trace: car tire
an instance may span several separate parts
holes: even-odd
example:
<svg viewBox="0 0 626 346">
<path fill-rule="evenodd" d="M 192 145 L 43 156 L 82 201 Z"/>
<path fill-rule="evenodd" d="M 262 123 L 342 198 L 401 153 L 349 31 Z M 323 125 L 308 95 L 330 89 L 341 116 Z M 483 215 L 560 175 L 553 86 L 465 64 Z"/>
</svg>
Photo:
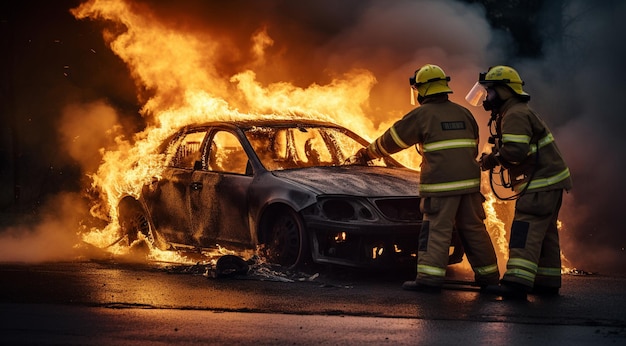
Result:
<svg viewBox="0 0 626 346">
<path fill-rule="evenodd" d="M 120 228 L 120 236 L 126 236 L 128 240 L 128 246 L 132 245 L 138 238 L 140 233 L 154 246 L 161 249 L 165 247 L 156 239 L 146 212 L 144 210 L 142 206 L 136 201 L 131 201 L 125 200 L 121 202 L 118 209 L 119 213 L 118 216 Z"/>
<path fill-rule="evenodd" d="M 267 224 L 265 231 L 265 254 L 268 261 L 288 268 L 293 269 L 306 262 L 310 255 L 309 246 L 302 219 L 296 212 L 289 208 L 282 208 L 272 213 Z"/>
</svg>

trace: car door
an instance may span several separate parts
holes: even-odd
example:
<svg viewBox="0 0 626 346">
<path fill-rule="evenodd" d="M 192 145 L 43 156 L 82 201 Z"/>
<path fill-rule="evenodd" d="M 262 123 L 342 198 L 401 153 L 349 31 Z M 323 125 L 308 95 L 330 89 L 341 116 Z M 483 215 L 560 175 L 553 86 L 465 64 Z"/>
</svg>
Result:
<svg viewBox="0 0 626 346">
<path fill-rule="evenodd" d="M 148 208 L 158 231 L 166 240 L 173 243 L 188 244 L 192 241 L 190 235 L 190 210 L 188 198 L 193 173 L 194 163 L 201 158 L 202 144 L 207 132 L 204 129 L 183 134 L 175 139 L 171 144 L 171 151 L 168 161 L 168 165 L 160 179 L 155 178 L 146 190 L 144 194 Z"/>
<path fill-rule="evenodd" d="M 223 246 L 230 244 L 252 245 L 252 239 L 249 227 L 247 198 L 248 194 L 248 188 L 253 179 L 247 156 L 237 136 L 232 132 L 221 130 L 214 133 L 209 145 L 205 166 L 193 172 L 190 193 L 191 225 L 195 236 L 204 247 L 211 247 L 218 243 Z"/>
</svg>

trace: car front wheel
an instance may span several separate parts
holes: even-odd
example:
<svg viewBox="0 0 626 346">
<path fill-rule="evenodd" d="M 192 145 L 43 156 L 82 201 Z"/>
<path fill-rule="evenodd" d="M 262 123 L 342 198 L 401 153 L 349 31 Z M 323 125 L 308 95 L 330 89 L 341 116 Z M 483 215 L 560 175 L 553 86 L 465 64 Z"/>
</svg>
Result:
<svg viewBox="0 0 626 346">
<path fill-rule="evenodd" d="M 266 242 L 265 246 L 267 259 L 271 262 L 290 268 L 294 268 L 305 262 L 310 255 L 309 248 L 303 223 L 299 215 L 291 209 L 284 208 L 271 215 L 267 224 L 266 233 Z"/>
</svg>

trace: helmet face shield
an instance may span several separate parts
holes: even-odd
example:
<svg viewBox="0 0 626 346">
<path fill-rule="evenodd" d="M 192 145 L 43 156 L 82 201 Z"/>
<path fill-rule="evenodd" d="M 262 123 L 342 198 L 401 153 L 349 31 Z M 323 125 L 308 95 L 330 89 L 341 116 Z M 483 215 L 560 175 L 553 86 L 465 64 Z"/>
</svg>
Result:
<svg viewBox="0 0 626 346">
<path fill-rule="evenodd" d="M 479 82 L 474 83 L 475 84 L 468 93 L 465 97 L 466 101 L 473 106 L 477 106 L 482 105 L 483 100 L 486 100 L 487 95 L 487 91 L 485 87 Z"/>
<path fill-rule="evenodd" d="M 419 70 L 417 70 L 413 76 L 409 78 L 409 82 L 411 87 L 416 87 L 417 85 L 416 75 Z"/>
<path fill-rule="evenodd" d="M 479 82 L 484 84 L 489 82 L 499 84 L 507 85 L 511 89 L 517 94 L 521 96 L 530 96 L 523 89 L 522 87 L 524 83 L 517 71 L 511 67 L 502 65 L 498 66 L 490 67 L 488 72 L 479 74 Z"/>
</svg>

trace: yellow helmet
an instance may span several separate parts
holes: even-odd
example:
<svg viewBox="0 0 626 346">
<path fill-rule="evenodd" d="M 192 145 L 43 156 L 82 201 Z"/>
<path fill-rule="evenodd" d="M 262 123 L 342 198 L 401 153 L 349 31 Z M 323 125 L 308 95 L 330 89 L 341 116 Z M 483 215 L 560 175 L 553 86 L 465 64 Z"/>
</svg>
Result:
<svg viewBox="0 0 626 346">
<path fill-rule="evenodd" d="M 410 79 L 410 84 L 412 88 L 417 90 L 419 95 L 423 97 L 440 93 L 450 93 L 454 92 L 448 87 L 448 81 L 450 81 L 450 77 L 445 75 L 444 71 L 437 65 L 428 64 L 415 71 L 414 75 Z"/>
<path fill-rule="evenodd" d="M 516 70 L 511 67 L 507 66 L 500 65 L 489 68 L 488 72 L 479 74 L 479 83 L 481 84 L 498 83 L 505 84 L 513 90 L 517 94 L 523 96 L 530 96 L 521 88 L 524 84 L 520 76 Z"/>
</svg>

